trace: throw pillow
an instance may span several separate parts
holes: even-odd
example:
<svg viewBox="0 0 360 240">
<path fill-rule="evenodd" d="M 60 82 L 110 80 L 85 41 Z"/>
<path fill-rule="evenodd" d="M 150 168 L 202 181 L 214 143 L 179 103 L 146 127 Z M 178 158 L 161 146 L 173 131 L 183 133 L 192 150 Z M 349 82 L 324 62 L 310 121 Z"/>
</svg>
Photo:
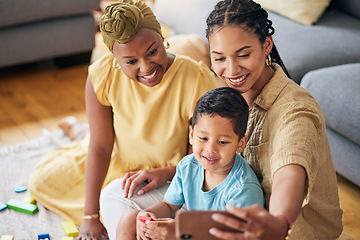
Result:
<svg viewBox="0 0 360 240">
<path fill-rule="evenodd" d="M 197 61 L 203 61 L 210 69 L 210 63 L 209 52 L 207 44 L 201 36 L 197 34 L 180 34 L 171 37 L 167 39 L 170 45 L 169 49 L 167 51 L 177 55 L 184 55 L 189 57 Z"/>
<path fill-rule="evenodd" d="M 281 15 L 304 25 L 310 26 L 316 23 L 332 0 L 254 0 L 259 3 L 260 3 L 262 7 L 268 10 L 272 11 Z"/>
<path fill-rule="evenodd" d="M 166 25 L 175 31 L 173 33 L 180 34 L 197 34 L 201 36 L 205 39 L 206 21 L 207 17 L 214 8 L 215 4 L 220 0 L 156 0 L 152 8 L 159 22 Z"/>
</svg>

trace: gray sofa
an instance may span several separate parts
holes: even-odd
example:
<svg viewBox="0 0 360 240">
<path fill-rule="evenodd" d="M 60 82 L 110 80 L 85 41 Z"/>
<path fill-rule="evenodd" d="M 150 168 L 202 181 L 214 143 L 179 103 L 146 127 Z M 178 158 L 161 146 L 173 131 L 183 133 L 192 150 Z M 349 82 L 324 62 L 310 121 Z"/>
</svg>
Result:
<svg viewBox="0 0 360 240">
<path fill-rule="evenodd" d="M 360 0 L 333 0 L 330 6 L 321 17 L 317 23 L 310 27 L 299 24 L 273 13 L 269 14 L 276 30 L 274 40 L 282 58 L 293 80 L 312 93 L 324 113 L 333 161 L 337 172 L 360 187 L 360 140 Z"/>
<path fill-rule="evenodd" d="M 360 63 L 353 63 L 319 69 L 306 73 L 301 82 L 302 86 L 312 93 L 322 109 L 326 121 L 328 138 L 330 143 L 333 161 L 337 172 L 350 180 L 360 186 L 360 95 Z"/>
<path fill-rule="evenodd" d="M 90 61 L 91 52 L 95 45 L 95 24 L 92 11 L 99 7 L 99 0 L 28 0 L 7 1 L 0 1 L 0 68 L 37 61 L 56 58 L 59 65 L 64 65 L 71 64 L 71 60 L 82 61 Z"/>
<path fill-rule="evenodd" d="M 351 63 L 360 62 L 360 0 L 332 0 L 331 4 L 325 12 L 323 13 L 318 22 L 311 26 L 305 26 L 274 13 L 269 12 L 269 19 L 273 20 L 273 25 L 275 29 L 274 41 L 279 51 L 281 57 L 294 82 L 300 83 L 303 76 L 310 71 L 322 68 Z"/>
</svg>

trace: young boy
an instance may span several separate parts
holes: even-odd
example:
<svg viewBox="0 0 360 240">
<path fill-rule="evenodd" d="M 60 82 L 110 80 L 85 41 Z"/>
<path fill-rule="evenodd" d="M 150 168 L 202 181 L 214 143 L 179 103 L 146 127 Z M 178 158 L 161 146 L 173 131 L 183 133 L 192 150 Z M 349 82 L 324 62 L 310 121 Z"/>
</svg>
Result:
<svg viewBox="0 0 360 240">
<path fill-rule="evenodd" d="M 196 104 L 190 128 L 189 139 L 193 149 L 193 153 L 184 157 L 178 164 L 175 175 L 162 201 L 139 212 L 137 216 L 148 216 L 154 218 L 174 218 L 176 213 L 185 203 L 188 210 L 225 210 L 225 205 L 229 204 L 242 207 L 258 204 L 264 207 L 264 196 L 259 181 L 251 168 L 237 152 L 241 153 L 247 142 L 246 130 L 249 111 L 248 105 L 239 92 L 233 88 L 224 87 L 211 90 L 201 97 Z M 136 239 L 135 229 L 119 227 L 117 238 L 124 239 L 124 232 L 128 233 L 126 239 Z M 144 224 L 137 219 L 137 234 L 143 239 L 147 239 L 143 230 Z M 134 214 L 128 219 L 128 221 L 134 221 Z"/>
</svg>

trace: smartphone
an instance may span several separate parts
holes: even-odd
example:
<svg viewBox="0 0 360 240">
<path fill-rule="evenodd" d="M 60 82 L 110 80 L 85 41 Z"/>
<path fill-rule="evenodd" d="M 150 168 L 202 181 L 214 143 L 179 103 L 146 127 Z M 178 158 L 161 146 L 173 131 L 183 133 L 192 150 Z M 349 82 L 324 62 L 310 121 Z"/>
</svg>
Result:
<svg viewBox="0 0 360 240">
<path fill-rule="evenodd" d="M 145 223 L 147 220 L 152 221 L 154 221 L 154 219 L 150 217 L 144 216 L 139 216 L 138 218 L 141 222 Z"/>
<path fill-rule="evenodd" d="M 215 213 L 223 214 L 237 219 L 242 220 L 232 215 L 226 211 L 190 211 L 182 210 L 177 212 L 176 217 L 176 238 L 181 239 L 204 240 L 202 239 L 211 240 L 216 240 L 219 239 L 209 233 L 209 229 L 215 227 L 226 231 L 230 231 L 234 232 L 235 230 L 216 222 L 212 220 L 211 216 Z"/>
</svg>

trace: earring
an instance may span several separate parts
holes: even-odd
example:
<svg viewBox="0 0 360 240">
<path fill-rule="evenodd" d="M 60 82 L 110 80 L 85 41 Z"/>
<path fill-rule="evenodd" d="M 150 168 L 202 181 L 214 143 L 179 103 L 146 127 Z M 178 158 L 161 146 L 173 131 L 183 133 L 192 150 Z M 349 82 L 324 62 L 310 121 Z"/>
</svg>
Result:
<svg viewBox="0 0 360 240">
<path fill-rule="evenodd" d="M 169 49 L 170 45 L 170 43 L 166 41 L 163 42 L 165 49 Z"/>
<path fill-rule="evenodd" d="M 121 68 L 115 58 L 114 59 L 112 64 L 114 68 L 120 70 L 118 69 L 122 69 Z"/>
<path fill-rule="evenodd" d="M 265 62 L 267 66 L 271 66 L 272 63 L 270 54 L 269 53 L 266 57 Z"/>
</svg>

